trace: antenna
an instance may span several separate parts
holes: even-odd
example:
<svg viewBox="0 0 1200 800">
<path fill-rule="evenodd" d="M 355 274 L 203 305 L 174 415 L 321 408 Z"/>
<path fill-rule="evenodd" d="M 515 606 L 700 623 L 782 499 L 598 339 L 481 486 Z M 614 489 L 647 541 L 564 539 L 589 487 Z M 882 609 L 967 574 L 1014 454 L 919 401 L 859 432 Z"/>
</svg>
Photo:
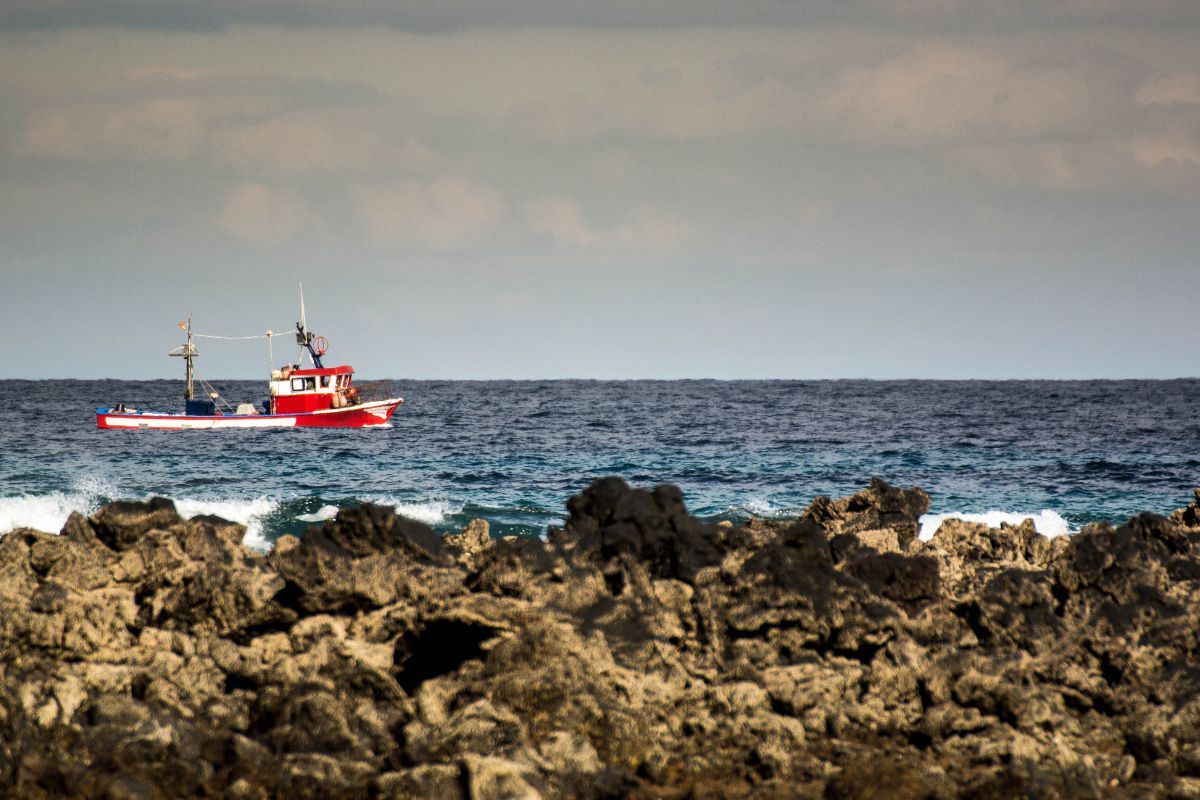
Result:
<svg viewBox="0 0 1200 800">
<path fill-rule="evenodd" d="M 304 349 L 301 353 L 301 359 L 305 349 L 309 354 L 315 367 L 319 369 L 323 367 L 320 356 L 325 352 L 323 347 L 319 350 L 313 347 L 314 338 L 307 328 L 302 282 L 300 284 L 300 313 L 301 319 L 296 325 L 296 336 L 297 344 Z"/>
</svg>

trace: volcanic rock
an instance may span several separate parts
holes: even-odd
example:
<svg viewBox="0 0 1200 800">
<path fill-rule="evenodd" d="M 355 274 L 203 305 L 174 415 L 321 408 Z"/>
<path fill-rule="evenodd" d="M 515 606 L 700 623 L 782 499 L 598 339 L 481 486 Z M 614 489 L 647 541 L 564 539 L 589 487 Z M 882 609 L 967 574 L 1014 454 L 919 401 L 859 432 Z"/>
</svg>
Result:
<svg viewBox="0 0 1200 800">
<path fill-rule="evenodd" d="M 568 501 L 567 523 L 546 538 L 491 539 L 482 520 L 446 537 L 377 505 L 351 509 L 262 555 L 243 547 L 244 528 L 214 517 L 180 518 L 169 500 L 110 504 L 89 518 L 73 514 L 59 535 L 19 529 L 0 538 L 0 783 L 10 797 L 457 798 L 1188 797 L 1200 794 L 1200 500 L 1167 518 L 1143 514 L 1120 526 L 1094 525 L 1071 537 L 1045 538 L 1029 524 L 997 528 L 947 519 L 928 543 L 915 538 L 929 496 L 878 481 L 848 499 L 817 498 L 798 520 L 711 525 L 690 515 L 677 488 L 638 489 L 606 477 Z"/>
</svg>

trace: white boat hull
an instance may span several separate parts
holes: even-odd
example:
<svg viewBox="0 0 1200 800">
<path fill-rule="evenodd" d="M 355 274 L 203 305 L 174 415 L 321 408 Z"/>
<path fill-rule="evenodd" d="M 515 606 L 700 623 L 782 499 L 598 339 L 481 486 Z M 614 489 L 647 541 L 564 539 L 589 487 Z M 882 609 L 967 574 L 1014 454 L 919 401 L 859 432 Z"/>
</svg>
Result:
<svg viewBox="0 0 1200 800">
<path fill-rule="evenodd" d="M 383 425 L 403 401 L 400 397 L 388 400 L 364 403 L 343 408 L 291 414 L 266 414 L 198 416 L 166 412 L 142 411 L 117 411 L 113 409 L 96 409 L 97 427 L 103 429 L 180 430 L 283 428 L 306 427 L 365 427 Z"/>
</svg>

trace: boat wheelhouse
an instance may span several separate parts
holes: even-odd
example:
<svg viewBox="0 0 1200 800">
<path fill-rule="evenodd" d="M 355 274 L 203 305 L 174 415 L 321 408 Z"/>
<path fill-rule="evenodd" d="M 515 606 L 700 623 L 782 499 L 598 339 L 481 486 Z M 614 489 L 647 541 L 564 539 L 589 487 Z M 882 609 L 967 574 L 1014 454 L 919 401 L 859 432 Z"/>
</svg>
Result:
<svg viewBox="0 0 1200 800">
<path fill-rule="evenodd" d="M 352 386 L 353 370 L 349 365 L 327 368 L 297 369 L 288 368 L 272 372 L 268 413 L 309 413 L 322 410 L 345 408 L 352 404 L 358 395 L 358 390 Z"/>
</svg>

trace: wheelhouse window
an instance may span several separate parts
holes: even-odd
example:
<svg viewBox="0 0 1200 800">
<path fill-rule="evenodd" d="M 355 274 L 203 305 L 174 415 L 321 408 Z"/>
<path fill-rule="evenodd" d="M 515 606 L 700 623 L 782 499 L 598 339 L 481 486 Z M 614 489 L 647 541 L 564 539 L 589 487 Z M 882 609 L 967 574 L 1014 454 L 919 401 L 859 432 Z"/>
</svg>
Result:
<svg viewBox="0 0 1200 800">
<path fill-rule="evenodd" d="M 330 376 L 321 376 L 320 380 L 320 384 L 322 388 L 328 388 L 330 384 Z"/>
<path fill-rule="evenodd" d="M 305 387 L 303 378 L 293 378 L 291 381 L 291 385 L 292 391 L 303 391 Z"/>
</svg>

